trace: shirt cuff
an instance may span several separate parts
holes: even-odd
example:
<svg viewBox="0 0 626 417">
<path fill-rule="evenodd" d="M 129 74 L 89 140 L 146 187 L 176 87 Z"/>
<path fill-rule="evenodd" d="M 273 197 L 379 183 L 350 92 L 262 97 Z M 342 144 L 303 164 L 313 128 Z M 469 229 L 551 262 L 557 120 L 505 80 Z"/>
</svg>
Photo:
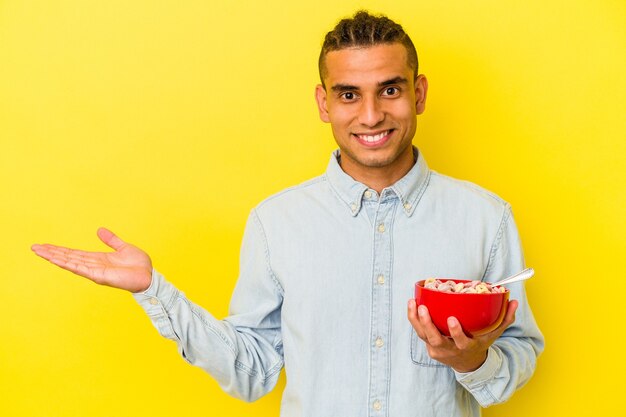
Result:
<svg viewBox="0 0 626 417">
<path fill-rule="evenodd" d="M 145 311 L 161 335 L 167 338 L 175 340 L 178 339 L 173 329 L 167 312 L 179 297 L 180 293 L 171 283 L 167 282 L 162 275 L 153 269 L 152 272 L 152 280 L 150 285 L 146 290 L 139 293 L 133 293 L 132 296 Z"/>
<path fill-rule="evenodd" d="M 468 372 L 460 372 L 454 371 L 456 380 L 469 391 L 483 407 L 489 404 L 493 403 L 494 399 L 487 387 L 489 382 L 494 379 L 502 363 L 502 359 L 497 351 L 493 347 L 489 347 L 486 360 L 479 368 L 474 371 Z"/>
</svg>

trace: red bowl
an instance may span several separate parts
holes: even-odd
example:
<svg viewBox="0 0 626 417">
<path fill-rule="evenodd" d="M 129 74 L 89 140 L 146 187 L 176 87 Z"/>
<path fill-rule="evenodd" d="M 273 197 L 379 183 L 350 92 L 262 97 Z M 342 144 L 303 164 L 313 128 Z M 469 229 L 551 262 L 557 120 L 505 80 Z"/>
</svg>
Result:
<svg viewBox="0 0 626 417">
<path fill-rule="evenodd" d="M 448 317 L 453 316 L 457 318 L 466 334 L 470 336 L 478 336 L 492 331 L 500 325 L 506 312 L 509 295 L 509 289 L 502 293 L 483 293 L 479 294 L 465 293 L 448 293 L 430 289 L 424 287 L 425 279 L 415 283 L 415 297 L 417 306 L 424 305 L 428 308 L 432 321 L 442 334 L 450 336 L 447 321 Z M 468 280 L 446 279 L 439 278 L 443 281 L 451 280 L 457 283 L 472 282 Z"/>
</svg>

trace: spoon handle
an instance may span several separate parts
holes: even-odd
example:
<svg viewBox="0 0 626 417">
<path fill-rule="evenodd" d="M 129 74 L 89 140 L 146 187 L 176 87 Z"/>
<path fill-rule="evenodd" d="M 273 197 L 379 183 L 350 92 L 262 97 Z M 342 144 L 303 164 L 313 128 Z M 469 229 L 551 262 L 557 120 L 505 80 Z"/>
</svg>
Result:
<svg viewBox="0 0 626 417">
<path fill-rule="evenodd" d="M 510 283 L 530 279 L 534 274 L 534 268 L 526 268 L 520 272 L 501 280 L 491 284 L 493 286 L 498 286 L 505 285 Z"/>
</svg>

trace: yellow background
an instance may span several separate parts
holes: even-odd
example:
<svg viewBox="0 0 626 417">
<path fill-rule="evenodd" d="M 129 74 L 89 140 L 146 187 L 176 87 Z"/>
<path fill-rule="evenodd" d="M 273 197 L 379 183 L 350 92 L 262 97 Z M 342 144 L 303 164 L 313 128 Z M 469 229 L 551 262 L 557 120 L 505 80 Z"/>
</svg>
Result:
<svg viewBox="0 0 626 417">
<path fill-rule="evenodd" d="M 512 203 L 529 263 L 538 272 L 527 286 L 534 313 L 548 341 L 534 379 L 507 403 L 485 410 L 484 416 L 613 416 L 623 413 L 624 337 L 623 299 L 626 246 L 625 196 L 626 70 L 626 3 L 622 1 L 399 1 L 389 2 L 320 0 L 315 2 L 247 1 L 0 1 L 0 416 L 277 416 L 284 379 L 273 393 L 251 405 L 228 397 L 206 373 L 183 362 L 172 343 L 161 338 L 129 294 L 95 285 L 45 263 L 30 252 L 30 244 L 47 242 L 102 251 L 94 231 L 103 224 L 150 253 L 156 267 L 196 302 L 223 318 L 238 271 L 238 249 L 248 211 L 264 197 L 322 172 L 334 145 L 329 126 L 319 122 L 312 94 L 317 80 L 316 60 L 323 35 L 340 18 L 361 7 L 385 13 L 401 23 L 414 39 L 430 87 L 426 113 L 419 118 L 416 142 L 434 170 L 479 183 Z"/>
</svg>

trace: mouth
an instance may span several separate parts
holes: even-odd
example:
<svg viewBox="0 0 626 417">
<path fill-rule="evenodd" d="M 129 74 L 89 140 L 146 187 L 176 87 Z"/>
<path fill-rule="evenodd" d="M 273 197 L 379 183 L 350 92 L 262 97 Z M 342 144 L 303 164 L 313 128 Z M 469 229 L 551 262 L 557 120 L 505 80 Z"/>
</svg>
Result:
<svg viewBox="0 0 626 417">
<path fill-rule="evenodd" d="M 382 131 L 369 133 L 353 133 L 353 137 L 361 144 L 368 147 L 376 147 L 380 146 L 389 140 L 394 129 L 391 129 Z"/>
</svg>

